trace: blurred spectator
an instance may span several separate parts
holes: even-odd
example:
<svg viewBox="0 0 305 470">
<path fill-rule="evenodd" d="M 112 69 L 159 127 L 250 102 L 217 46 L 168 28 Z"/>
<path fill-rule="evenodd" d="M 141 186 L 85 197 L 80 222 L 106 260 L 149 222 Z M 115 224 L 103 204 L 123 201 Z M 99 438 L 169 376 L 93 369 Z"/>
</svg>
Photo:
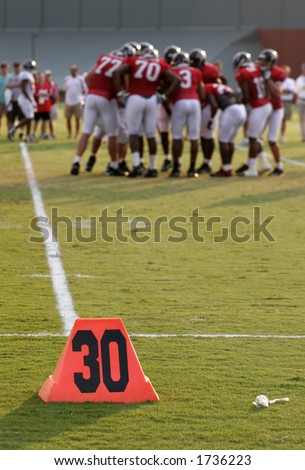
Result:
<svg viewBox="0 0 305 470">
<path fill-rule="evenodd" d="M 31 130 L 32 122 L 34 117 L 34 113 L 36 105 L 34 97 L 35 81 L 33 73 L 35 70 L 37 65 L 35 60 L 27 60 L 23 65 L 23 70 L 19 73 L 21 92 L 18 98 L 18 103 L 23 114 L 23 118 L 17 125 L 13 125 L 9 130 L 8 135 L 9 140 L 14 140 L 14 135 L 17 129 L 25 127 L 26 131 L 26 142 L 33 142 L 35 137 L 31 134 Z"/>
<path fill-rule="evenodd" d="M 1 126 L 2 118 L 6 113 L 6 93 L 5 95 L 7 77 L 8 73 L 9 66 L 7 62 L 2 62 L 0 66 L 0 132 L 1 130 Z"/>
<path fill-rule="evenodd" d="M 215 61 L 214 64 L 217 68 L 219 71 L 219 77 L 221 81 L 221 83 L 226 85 L 228 84 L 228 80 L 227 79 L 223 74 L 223 62 L 219 59 Z"/>
<path fill-rule="evenodd" d="M 50 82 L 47 82 L 44 73 L 39 73 L 36 78 L 35 90 L 34 95 L 37 106 L 34 116 L 34 126 L 33 133 L 35 136 L 40 120 L 41 122 L 41 128 L 40 139 L 48 139 L 47 128 L 47 123 L 50 119 L 51 103 L 51 95 L 52 91 Z"/>
<path fill-rule="evenodd" d="M 295 89 L 297 97 L 297 101 L 296 102 L 299 115 L 299 116 L 301 131 L 302 140 L 304 143 L 305 139 L 305 64 L 304 62 L 301 66 L 301 74 L 297 77 L 296 81 L 296 85 Z"/>
<path fill-rule="evenodd" d="M 13 73 L 9 74 L 7 78 L 6 84 L 6 88 L 10 93 L 10 100 L 7 104 L 7 113 L 8 127 L 9 129 L 13 127 L 16 120 L 21 121 L 24 117 L 18 103 L 18 99 L 21 93 L 20 79 L 19 75 L 21 71 L 21 64 L 18 62 L 13 62 Z M 23 130 L 21 127 L 20 129 L 19 134 L 22 138 Z"/>
<path fill-rule="evenodd" d="M 293 104 L 296 100 L 295 85 L 295 80 L 290 77 L 291 71 L 291 67 L 288 65 L 282 65 L 281 67 L 286 73 L 286 78 L 282 85 L 282 99 L 284 106 L 284 114 L 282 122 L 281 129 L 280 141 L 285 141 L 285 136 L 287 121 L 291 120 Z"/>
<path fill-rule="evenodd" d="M 68 138 L 72 138 L 72 117 L 75 116 L 75 131 L 74 135 L 75 139 L 78 136 L 80 128 L 80 123 L 82 116 L 84 97 L 87 91 L 87 86 L 85 82 L 83 77 L 78 73 L 78 69 L 77 65 L 72 65 L 70 69 L 70 75 L 66 76 L 64 80 L 65 106 L 65 116 L 67 124 Z"/>
<path fill-rule="evenodd" d="M 50 118 L 48 122 L 49 124 L 49 133 L 50 131 L 49 138 L 51 139 L 55 139 L 55 122 L 58 118 L 59 112 L 58 114 L 58 109 L 57 105 L 59 98 L 59 89 L 57 85 L 53 79 L 52 81 L 52 71 L 50 70 L 46 70 L 45 73 L 45 79 L 47 83 L 50 83 L 51 87 L 51 105 Z"/>
</svg>

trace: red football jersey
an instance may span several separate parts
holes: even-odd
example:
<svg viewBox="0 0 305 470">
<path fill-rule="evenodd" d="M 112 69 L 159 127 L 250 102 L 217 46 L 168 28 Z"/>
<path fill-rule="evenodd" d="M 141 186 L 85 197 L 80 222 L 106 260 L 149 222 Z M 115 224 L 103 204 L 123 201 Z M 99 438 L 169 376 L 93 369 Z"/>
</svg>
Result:
<svg viewBox="0 0 305 470">
<path fill-rule="evenodd" d="M 232 104 L 235 104 L 236 100 L 235 94 L 233 89 L 228 86 L 223 84 L 213 83 L 211 84 L 206 84 L 205 87 L 206 95 L 213 95 L 215 98 L 219 108 L 223 110 L 227 107 Z"/>
<path fill-rule="evenodd" d="M 286 79 L 286 71 L 281 68 L 277 66 L 273 66 L 271 70 L 271 77 L 274 82 L 279 85 L 280 84 Z M 282 101 L 281 94 L 277 95 L 279 96 L 271 96 L 271 102 L 274 110 L 275 109 L 279 109 L 283 107 L 284 106 Z"/>
<path fill-rule="evenodd" d="M 220 77 L 219 69 L 215 66 L 211 64 L 207 63 L 203 66 L 202 71 L 202 79 L 205 84 L 208 83 L 215 83 Z"/>
<path fill-rule="evenodd" d="M 199 100 L 198 87 L 199 83 L 202 82 L 202 73 L 198 69 L 184 65 L 182 66 L 176 66 L 172 68 L 172 71 L 178 75 L 181 79 L 180 85 L 178 89 L 171 98 L 171 101 L 174 103 L 179 100 L 184 99 L 195 99 Z"/>
<path fill-rule="evenodd" d="M 51 84 L 47 82 L 43 83 L 45 84 L 39 85 L 41 84 L 36 84 L 35 87 L 34 97 L 37 104 L 37 112 L 49 112 L 51 111 L 52 101 L 51 103 L 52 88 Z"/>
<path fill-rule="evenodd" d="M 264 105 L 271 102 L 270 101 L 267 95 L 266 87 L 264 78 L 260 69 L 257 65 L 252 64 L 245 67 L 241 67 L 236 73 L 235 78 L 240 86 L 244 81 L 248 84 L 249 92 L 249 103 L 253 109 Z"/>
<path fill-rule="evenodd" d="M 89 86 L 88 94 L 93 94 L 105 97 L 106 99 L 110 100 L 114 99 L 116 95 L 113 83 L 112 76 L 115 70 L 116 70 L 124 63 L 126 59 L 109 54 L 105 54 L 100 57 L 96 63 L 95 68 L 94 74 L 91 79 Z"/>
<path fill-rule="evenodd" d="M 166 70 L 170 69 L 169 64 L 163 59 L 155 59 L 144 57 L 140 57 L 134 56 L 128 58 L 127 61 L 131 68 L 129 90 L 130 94 L 135 94 L 143 96 L 150 96 L 155 94 L 162 78 Z"/>
</svg>

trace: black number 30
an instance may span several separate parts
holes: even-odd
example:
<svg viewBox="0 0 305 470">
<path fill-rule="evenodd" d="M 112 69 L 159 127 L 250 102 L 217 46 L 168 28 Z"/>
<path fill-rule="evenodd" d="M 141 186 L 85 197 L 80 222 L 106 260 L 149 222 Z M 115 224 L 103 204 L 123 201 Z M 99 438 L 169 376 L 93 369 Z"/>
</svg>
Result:
<svg viewBox="0 0 305 470">
<path fill-rule="evenodd" d="M 127 387 L 129 380 L 127 354 L 126 339 L 120 330 L 105 330 L 100 342 L 101 348 L 101 361 L 103 382 L 109 392 L 123 392 Z M 74 372 L 74 383 L 82 393 L 94 393 L 99 387 L 101 380 L 99 357 L 98 343 L 97 339 L 91 330 L 78 330 L 72 340 L 72 352 L 80 352 L 85 344 L 88 348 L 88 354 L 84 355 L 83 360 L 84 365 L 89 368 L 90 373 L 88 378 L 85 378 L 83 373 L 79 372 Z M 110 345 L 113 342 L 117 344 L 118 348 L 120 375 L 119 380 L 113 380 L 111 376 L 111 368 Z"/>
</svg>

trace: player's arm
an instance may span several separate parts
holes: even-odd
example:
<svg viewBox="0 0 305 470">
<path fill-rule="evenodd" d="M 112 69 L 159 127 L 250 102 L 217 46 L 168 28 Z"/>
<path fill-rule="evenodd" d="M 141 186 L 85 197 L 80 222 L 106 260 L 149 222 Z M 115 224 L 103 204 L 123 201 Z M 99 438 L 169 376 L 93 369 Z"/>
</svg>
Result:
<svg viewBox="0 0 305 470">
<path fill-rule="evenodd" d="M 117 96 L 122 92 L 122 77 L 124 77 L 130 73 L 131 67 L 128 63 L 124 63 L 119 69 L 115 70 L 112 76 L 113 84 L 114 84 L 115 92 Z"/>
<path fill-rule="evenodd" d="M 265 71 L 263 71 L 263 74 L 266 84 L 267 91 L 270 96 L 275 97 L 280 96 L 281 94 L 281 86 L 278 82 L 277 84 L 272 78 L 270 69 Z"/>
<path fill-rule="evenodd" d="M 197 89 L 200 101 L 202 103 L 206 101 L 206 93 L 205 88 L 203 82 L 199 82 L 198 85 Z"/>
<path fill-rule="evenodd" d="M 181 82 L 181 78 L 175 73 L 168 69 L 167 69 L 164 74 L 164 80 L 168 83 L 168 87 L 165 93 L 165 97 L 168 99 L 179 87 Z"/>
<path fill-rule="evenodd" d="M 244 81 L 239 84 L 241 92 L 241 103 L 245 104 L 245 105 L 249 103 L 249 87 L 247 82 Z"/>
<path fill-rule="evenodd" d="M 209 93 L 206 98 L 208 104 L 210 105 L 211 109 L 211 116 L 207 124 L 207 128 L 210 129 L 212 128 L 214 118 L 217 112 L 218 108 L 218 106 L 217 101 L 215 97 L 212 93 Z"/>
<path fill-rule="evenodd" d="M 27 89 L 28 80 L 22 80 L 20 85 L 21 89 L 21 91 L 26 98 L 30 101 L 32 101 L 30 97 L 27 92 L 26 87 Z"/>
<path fill-rule="evenodd" d="M 89 87 L 91 79 L 93 78 L 95 71 L 95 69 L 96 65 L 95 65 L 91 67 L 87 73 L 84 80 L 85 80 L 85 82 L 87 86 L 88 87 Z"/>
</svg>

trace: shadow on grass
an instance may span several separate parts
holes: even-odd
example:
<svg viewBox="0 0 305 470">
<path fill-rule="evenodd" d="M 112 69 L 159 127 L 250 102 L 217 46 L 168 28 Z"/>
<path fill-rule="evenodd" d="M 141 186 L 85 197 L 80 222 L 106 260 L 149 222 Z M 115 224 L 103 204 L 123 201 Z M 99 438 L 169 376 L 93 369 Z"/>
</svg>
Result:
<svg viewBox="0 0 305 470">
<path fill-rule="evenodd" d="M 43 449 L 47 448 L 47 442 L 55 436 L 65 433 L 81 431 L 86 427 L 98 420 L 106 419 L 124 410 L 124 413 L 143 407 L 152 406 L 152 402 L 134 404 L 98 403 L 93 402 L 77 403 L 44 403 L 36 393 L 19 407 L 0 420 L 0 448 L 3 450 L 21 450 L 33 447 Z"/>
<path fill-rule="evenodd" d="M 244 195 L 234 198 L 224 199 L 208 206 L 208 208 L 219 207 L 245 206 L 261 204 L 269 202 L 274 202 L 294 198 L 301 197 L 305 196 L 305 188 L 298 186 L 297 188 L 289 189 L 283 189 L 281 188 L 277 191 L 271 192 L 269 193 Z"/>
</svg>

